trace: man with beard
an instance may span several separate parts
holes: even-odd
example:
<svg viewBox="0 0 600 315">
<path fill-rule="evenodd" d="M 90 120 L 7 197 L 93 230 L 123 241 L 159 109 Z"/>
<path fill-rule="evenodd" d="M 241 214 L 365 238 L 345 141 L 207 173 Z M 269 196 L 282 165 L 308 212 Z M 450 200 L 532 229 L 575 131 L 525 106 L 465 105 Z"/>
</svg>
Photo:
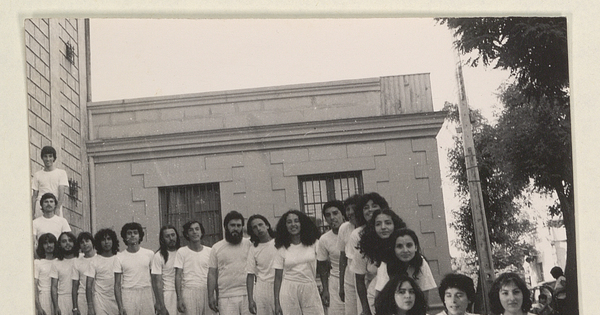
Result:
<svg viewBox="0 0 600 315">
<path fill-rule="evenodd" d="M 53 263 L 50 274 L 51 280 L 51 295 L 55 313 L 60 314 L 69 314 L 73 311 L 72 294 L 72 275 L 74 263 L 79 251 L 78 245 L 76 241 L 76 237 L 70 232 L 62 232 L 58 238 L 58 249 L 56 254 L 58 259 L 53 261 Z"/>
<path fill-rule="evenodd" d="M 320 237 L 317 249 L 317 271 L 320 276 L 323 288 L 321 298 L 327 314 L 344 314 L 344 303 L 340 298 L 339 293 L 339 265 L 340 251 L 338 247 L 338 232 L 340 227 L 344 221 L 345 212 L 344 205 L 341 201 L 333 200 L 323 204 L 322 212 L 325 220 L 331 229 Z"/>
<path fill-rule="evenodd" d="M 225 239 L 214 244 L 210 256 L 209 262 L 208 285 L 208 294 L 209 306 L 213 311 L 218 312 L 222 315 L 230 315 L 249 314 L 245 278 L 246 278 L 245 269 L 248 251 L 252 243 L 247 239 L 243 239 L 243 234 L 244 219 L 241 213 L 234 211 L 230 211 L 225 217 L 224 221 L 225 235 Z"/>
<path fill-rule="evenodd" d="M 124 242 L 127 246 L 126 250 L 119 253 L 114 261 L 115 286 L 114 291 L 120 315 L 140 315 L 155 314 L 150 275 L 151 264 L 154 254 L 151 250 L 140 247 L 140 244 L 144 236 L 144 232 L 142 226 L 138 223 L 132 222 L 124 225 L 121 230 L 121 235 Z"/>
<path fill-rule="evenodd" d="M 93 237 L 91 233 L 87 232 L 81 232 L 77 238 L 77 243 L 81 251 L 84 255 L 77 258 L 74 263 L 74 268 L 72 274 L 72 278 L 73 282 L 72 287 L 73 315 L 87 315 L 88 311 L 86 295 L 86 283 L 87 279 L 85 274 L 89 269 L 92 259 L 96 254 L 93 243 Z"/>
<path fill-rule="evenodd" d="M 152 286 L 154 293 L 156 303 L 155 307 L 159 315 L 164 315 L 168 314 L 173 315 L 177 315 L 177 297 L 175 291 L 175 270 L 173 266 L 177 249 L 181 246 L 178 233 L 174 226 L 167 225 L 162 227 L 159 233 L 159 238 L 160 248 L 154 255 L 152 262 L 151 274 Z"/>
<path fill-rule="evenodd" d="M 247 275 L 247 279 L 246 283 L 249 303 L 249 311 L 253 314 L 275 315 L 274 292 L 274 284 L 275 270 L 272 265 L 277 251 L 274 245 L 274 233 L 268 220 L 263 216 L 259 214 L 254 214 L 248 220 L 248 233 L 253 244 L 250 248 L 248 253 L 246 267 Z"/>
<path fill-rule="evenodd" d="M 33 220 L 32 226 L 33 228 L 34 244 L 34 248 L 36 248 L 38 238 L 45 233 L 51 233 L 58 239 L 62 232 L 70 232 L 71 229 L 66 219 L 59 216 L 55 215 L 57 200 L 55 196 L 51 193 L 45 193 L 40 200 L 40 204 L 44 215 Z"/>
<path fill-rule="evenodd" d="M 202 245 L 202 239 L 205 233 L 203 225 L 198 221 L 194 220 L 186 223 L 183 227 L 183 232 L 184 236 L 189 242 L 188 246 L 178 249 L 176 255 L 174 264 L 175 272 L 175 285 L 177 296 L 177 309 L 180 313 L 188 315 L 208 315 L 214 313 L 209 309 L 207 294 L 207 276 L 209 267 L 209 259 L 211 251 L 210 247 Z"/>
</svg>

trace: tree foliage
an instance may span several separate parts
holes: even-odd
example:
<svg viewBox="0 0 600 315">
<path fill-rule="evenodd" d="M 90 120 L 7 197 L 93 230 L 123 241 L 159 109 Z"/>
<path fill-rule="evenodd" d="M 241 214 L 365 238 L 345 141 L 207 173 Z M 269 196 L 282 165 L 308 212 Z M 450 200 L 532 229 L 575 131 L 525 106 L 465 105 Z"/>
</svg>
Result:
<svg viewBox="0 0 600 315">
<path fill-rule="evenodd" d="M 548 18 L 544 17 L 510 17 L 506 18 L 445 18 L 437 20 L 453 30 L 456 38 L 455 44 L 460 53 L 477 55 L 467 61 L 473 66 L 480 64 L 509 70 L 515 79 L 515 83 L 505 88 L 500 97 L 505 107 L 494 129 L 495 145 L 503 160 L 500 172 L 515 188 L 530 179 L 537 190 L 556 193 L 558 197 L 557 205 L 549 209 L 550 213 L 562 215 L 567 236 L 567 260 L 565 273 L 567 280 L 567 308 L 570 314 L 578 314 L 574 195 L 571 138 L 567 32 L 567 22 L 565 17 Z"/>
</svg>

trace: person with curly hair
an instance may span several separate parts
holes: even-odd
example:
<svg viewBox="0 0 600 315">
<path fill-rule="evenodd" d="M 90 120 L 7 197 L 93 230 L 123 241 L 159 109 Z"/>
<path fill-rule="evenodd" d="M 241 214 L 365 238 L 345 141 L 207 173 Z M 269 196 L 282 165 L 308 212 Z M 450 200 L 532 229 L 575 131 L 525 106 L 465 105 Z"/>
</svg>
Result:
<svg viewBox="0 0 600 315">
<path fill-rule="evenodd" d="M 370 315 L 372 312 L 369 306 L 367 290 L 371 282 L 375 277 L 377 269 L 374 265 L 369 265 L 368 260 L 359 250 L 359 245 L 361 234 L 367 223 L 372 217 L 374 211 L 381 209 L 389 208 L 387 201 L 377 193 L 373 192 L 361 196 L 355 212 L 356 214 L 357 228 L 353 230 L 346 245 L 346 255 L 348 258 L 348 265 L 350 270 L 354 275 L 357 299 L 357 311 L 359 314 Z M 357 270 L 363 270 L 362 265 L 369 267 L 366 273 L 356 273 Z M 364 260 L 359 262 L 358 260 Z"/>
<path fill-rule="evenodd" d="M 114 262 L 115 283 L 114 287 L 115 295 L 119 311 L 119 315 L 137 315 L 154 314 L 154 307 L 153 294 L 151 284 L 151 265 L 154 252 L 140 246 L 145 234 L 142 225 L 136 222 L 131 222 L 125 224 L 122 228 L 120 234 L 128 248 L 118 253 Z"/>
<path fill-rule="evenodd" d="M 94 244 L 97 254 L 92 259 L 89 269 L 85 273 L 86 279 L 86 295 L 88 307 L 88 315 L 107 315 L 118 314 L 118 308 L 114 294 L 114 270 L 113 272 L 114 261 L 119 250 L 119 243 L 116 232 L 111 229 L 100 229 L 94 236 Z"/>
<path fill-rule="evenodd" d="M 398 274 L 405 274 L 411 277 L 416 281 L 420 288 L 424 293 L 425 298 L 427 303 L 429 291 L 435 289 L 437 286 L 433 277 L 430 267 L 422 253 L 416 233 L 412 230 L 403 227 L 403 229 L 395 230 L 389 238 L 394 241 L 394 255 L 390 255 L 388 260 L 382 262 L 377 271 L 378 276 L 375 288 L 377 296 L 377 291 L 381 291 L 384 286 L 390 278 Z"/>
<path fill-rule="evenodd" d="M 75 260 L 79 252 L 79 248 L 74 234 L 70 232 L 62 232 L 58 238 L 58 247 L 56 253 L 58 259 L 53 262 L 52 268 L 50 273 L 51 281 L 51 295 L 55 313 L 68 314 L 73 311 L 72 294 L 72 273 Z"/>
<path fill-rule="evenodd" d="M 276 230 L 275 246 L 278 250 L 273 263 L 275 270 L 274 290 L 275 310 L 277 315 L 283 314 L 288 315 L 312 314 L 323 315 L 324 311 L 316 281 L 317 245 L 320 234 L 316 226 L 307 215 L 297 210 L 289 210 L 282 216 L 278 222 Z"/>
<path fill-rule="evenodd" d="M 317 273 L 319 274 L 323 288 L 321 297 L 324 305 L 327 309 L 327 312 L 333 314 L 340 314 L 344 313 L 344 303 L 339 296 L 339 262 L 340 252 L 337 245 L 338 241 L 339 228 L 345 220 L 345 209 L 343 203 L 337 200 L 330 200 L 323 205 L 322 210 L 323 215 L 330 229 L 320 237 L 317 249 Z"/>
<path fill-rule="evenodd" d="M 50 274 L 55 256 L 55 251 L 57 243 L 56 237 L 51 233 L 47 233 L 40 236 L 36 250 L 38 259 L 34 260 L 35 297 L 36 314 L 39 315 L 44 314 L 49 315 L 54 314 L 51 295 L 51 279 Z"/>
<path fill-rule="evenodd" d="M 525 282 L 518 274 L 507 272 L 509 273 L 504 273 L 497 277 L 493 283 L 488 294 L 490 301 L 491 310 L 494 314 L 507 315 L 520 315 L 533 314 L 528 312 L 532 308 L 531 294 Z"/>
<path fill-rule="evenodd" d="M 367 302 L 371 313 L 375 312 L 374 311 L 375 285 L 376 281 L 368 279 L 376 279 L 377 269 L 381 262 L 389 260 L 388 257 L 393 254 L 394 241 L 389 237 L 394 230 L 406 227 L 404 221 L 392 210 L 385 208 L 374 211 L 372 216 L 360 234 L 358 249 L 360 256 L 353 260 L 350 269 L 356 274 L 356 280 L 363 279 L 357 287 L 358 296 L 361 303 Z M 365 308 L 363 303 L 363 313 L 365 313 Z M 362 283 L 365 283 L 364 288 Z"/>
<path fill-rule="evenodd" d="M 172 314 L 177 314 L 177 298 L 175 290 L 175 270 L 173 265 L 175 260 L 176 251 L 180 248 L 180 238 L 177 229 L 171 225 L 166 225 L 161 228 L 159 232 L 159 248 L 154 255 L 152 260 L 151 275 L 152 286 L 155 299 L 155 308 L 159 315 Z"/>
<path fill-rule="evenodd" d="M 346 215 L 348 221 L 343 223 L 340 227 L 338 233 L 338 241 L 337 245 L 340 252 L 339 267 L 339 290 L 338 295 L 344 303 L 344 310 L 346 315 L 357 315 L 357 303 L 355 283 L 354 274 L 347 268 L 348 264 L 348 258 L 346 254 L 346 246 L 352 232 L 356 228 L 357 222 L 356 223 L 357 205 L 360 201 L 360 195 L 355 194 L 344 200 L 344 204 Z"/>
<path fill-rule="evenodd" d="M 93 243 L 93 237 L 91 233 L 87 232 L 82 232 L 78 235 L 77 240 L 80 250 L 83 255 L 81 255 L 74 261 L 74 269 L 72 275 L 72 293 L 73 315 L 87 315 L 88 313 L 86 287 L 86 282 L 87 278 L 84 273 L 89 270 L 92 259 L 96 254 Z"/>
<path fill-rule="evenodd" d="M 438 289 L 438 291 L 440 298 L 443 303 L 445 310 L 436 315 L 476 315 L 466 311 L 472 306 L 472 305 L 476 297 L 475 287 L 472 279 L 466 275 L 454 273 L 450 273 L 443 278 Z"/>
<path fill-rule="evenodd" d="M 250 313 L 257 314 L 274 315 L 275 311 L 273 291 L 275 272 L 273 265 L 273 261 L 277 251 L 274 245 L 274 233 L 268 220 L 260 214 L 256 214 L 249 217 L 248 222 L 248 233 L 253 246 L 249 248 L 246 264 L 247 279 L 246 284 L 248 296 L 248 305 Z"/>
<path fill-rule="evenodd" d="M 375 313 L 378 315 L 426 315 L 427 303 L 423 293 L 413 278 L 407 275 L 399 274 L 389 280 L 375 300 Z"/>
<path fill-rule="evenodd" d="M 212 250 L 211 247 L 202 245 L 202 239 L 205 234 L 205 230 L 201 222 L 195 220 L 187 222 L 183 226 L 183 234 L 188 242 L 188 246 L 182 247 L 177 250 L 174 266 L 175 270 L 175 285 L 177 304 L 177 309 L 181 314 L 196 315 L 202 315 L 213 314 L 208 304 L 207 285 L 207 281 L 209 265 L 209 258 Z M 172 313 L 169 310 L 169 314 L 178 314 Z"/>
</svg>

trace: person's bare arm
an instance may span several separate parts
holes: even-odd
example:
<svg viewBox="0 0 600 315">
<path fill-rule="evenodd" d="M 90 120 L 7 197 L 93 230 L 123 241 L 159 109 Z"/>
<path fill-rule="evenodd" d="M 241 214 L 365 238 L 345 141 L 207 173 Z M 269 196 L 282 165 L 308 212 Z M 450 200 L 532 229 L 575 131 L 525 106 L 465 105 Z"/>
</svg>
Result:
<svg viewBox="0 0 600 315">
<path fill-rule="evenodd" d="M 94 283 L 95 279 L 92 277 L 88 276 L 86 280 L 86 296 L 88 311 L 88 315 L 95 315 L 95 308 L 93 299 L 94 291 Z"/>
<path fill-rule="evenodd" d="M 183 270 L 180 268 L 175 268 L 175 285 L 177 300 L 177 308 L 179 312 L 185 314 L 186 312 L 186 307 L 183 299 L 182 284 Z M 176 314 L 172 314 L 170 315 L 174 315 Z"/>
<path fill-rule="evenodd" d="M 207 283 L 208 293 L 209 307 L 215 312 L 219 312 L 218 303 L 218 290 L 217 286 L 218 282 L 218 271 L 216 268 L 210 267 L 209 268 Z"/>
<path fill-rule="evenodd" d="M 51 297 L 55 312 L 55 314 L 60 315 L 60 310 L 58 304 L 58 279 L 56 278 L 52 278 L 51 281 Z"/>
<path fill-rule="evenodd" d="M 256 314 L 257 310 L 255 301 L 253 297 L 254 283 L 256 278 L 255 274 L 249 273 L 247 275 L 246 283 L 248 298 L 248 306 L 250 313 L 255 314 Z"/>
<path fill-rule="evenodd" d="M 32 197 L 32 201 L 31 199 L 32 205 L 32 219 L 35 219 L 35 215 L 37 203 L 37 198 L 39 191 L 37 190 L 33 190 Z"/>
<path fill-rule="evenodd" d="M 365 275 L 363 274 L 355 274 L 355 278 L 356 282 L 355 282 L 357 294 L 360 301 L 362 307 L 362 311 L 361 314 L 364 315 L 371 315 L 370 307 L 369 306 L 367 296 L 367 288 L 365 282 Z"/>
<path fill-rule="evenodd" d="M 73 310 L 73 315 L 79 315 L 78 297 L 79 281 L 80 280 L 72 280 L 72 289 L 71 293 Z"/>
<path fill-rule="evenodd" d="M 278 315 L 283 315 L 280 303 L 280 291 L 282 282 L 283 274 L 283 269 L 275 269 L 274 290 L 274 294 L 275 314 Z"/>
<path fill-rule="evenodd" d="M 317 273 L 318 273 L 321 280 L 321 283 L 323 288 L 321 296 L 322 302 L 325 307 L 328 307 L 330 302 L 330 296 L 328 278 L 329 280 L 329 262 L 327 261 L 319 261 L 318 259 L 317 264 Z"/>
<path fill-rule="evenodd" d="M 126 311 L 123 307 L 122 296 L 122 287 L 121 283 L 122 273 L 118 273 L 114 272 L 115 278 L 115 282 L 114 286 L 115 300 L 116 300 L 119 312 L 119 315 L 126 315 Z"/>
<path fill-rule="evenodd" d="M 347 265 L 348 260 L 344 250 L 340 252 L 339 265 L 339 291 L 338 293 L 342 302 L 346 301 L 345 300 L 344 282 L 345 272 Z"/>
<path fill-rule="evenodd" d="M 58 188 L 57 204 L 56 206 L 57 214 L 63 204 L 65 191 L 68 191 L 68 186 L 60 185 Z"/>
<path fill-rule="evenodd" d="M 155 310 L 157 310 L 161 315 L 166 314 L 167 314 L 167 311 L 164 302 L 163 288 L 163 284 L 162 275 L 158 274 L 151 274 L 151 280 L 155 298 Z"/>
</svg>

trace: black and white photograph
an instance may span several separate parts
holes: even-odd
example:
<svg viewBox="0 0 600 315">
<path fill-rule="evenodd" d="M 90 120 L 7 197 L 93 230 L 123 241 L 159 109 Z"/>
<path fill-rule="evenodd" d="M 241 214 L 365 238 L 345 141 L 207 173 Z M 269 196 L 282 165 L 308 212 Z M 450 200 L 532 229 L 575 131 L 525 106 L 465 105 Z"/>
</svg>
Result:
<svg viewBox="0 0 600 315">
<path fill-rule="evenodd" d="M 491 314 L 584 314 L 582 265 L 597 254 L 583 250 L 592 235 L 582 223 L 579 194 L 582 164 L 575 163 L 577 148 L 573 100 L 572 16 L 558 12 L 551 14 L 510 14 L 394 16 L 311 16 L 291 18 L 156 16 L 132 17 L 41 14 L 21 16 L 22 107 L 14 120 L 26 117 L 13 132 L 26 134 L 26 158 L 12 166 L 21 170 L 18 188 L 22 206 L 10 212 L 18 212 L 22 253 L 31 284 L 21 289 L 32 294 L 18 296 L 24 312 L 43 314 L 423 314 L 454 315 Z"/>
</svg>

